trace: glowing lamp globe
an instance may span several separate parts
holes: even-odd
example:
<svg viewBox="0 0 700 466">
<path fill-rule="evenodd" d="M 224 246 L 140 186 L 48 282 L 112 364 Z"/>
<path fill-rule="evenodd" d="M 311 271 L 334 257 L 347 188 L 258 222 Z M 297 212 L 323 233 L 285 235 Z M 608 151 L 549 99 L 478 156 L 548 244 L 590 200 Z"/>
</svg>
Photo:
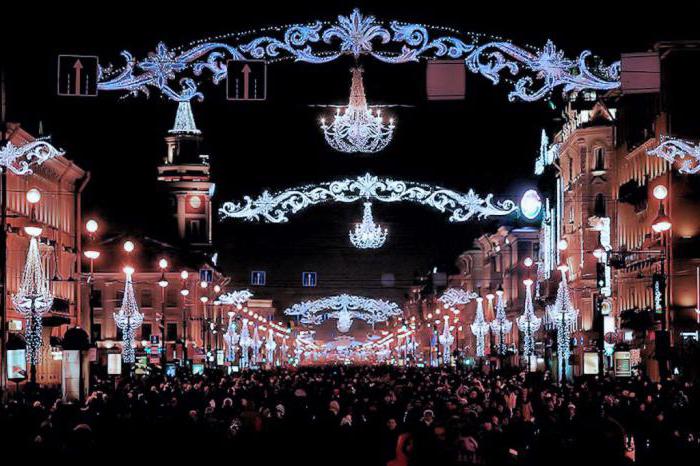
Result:
<svg viewBox="0 0 700 466">
<path fill-rule="evenodd" d="M 99 227 L 98 222 L 93 219 L 91 219 L 87 221 L 85 226 L 87 231 L 92 234 L 96 233 Z"/>
<path fill-rule="evenodd" d="M 130 253 L 134 250 L 135 246 L 133 242 L 128 240 L 124 242 L 123 247 L 124 251 L 128 253 Z"/>
<path fill-rule="evenodd" d="M 653 196 L 658 200 L 663 200 L 667 198 L 668 192 L 667 188 L 663 185 L 658 185 L 653 188 Z"/>
<path fill-rule="evenodd" d="M 566 239 L 562 239 L 558 242 L 557 247 L 560 251 L 563 251 L 567 249 L 568 247 L 568 242 Z"/>
<path fill-rule="evenodd" d="M 159 266 L 161 269 L 165 269 L 168 267 L 168 263 L 166 259 L 163 258 L 159 260 Z"/>
<path fill-rule="evenodd" d="M 189 294 L 189 290 L 185 288 L 183 288 L 180 292 L 182 296 L 188 296 Z"/>
<path fill-rule="evenodd" d="M 529 257 L 526 257 L 523 262 L 526 268 L 527 267 L 531 267 L 533 264 L 533 259 Z"/>
<path fill-rule="evenodd" d="M 134 272 L 134 268 L 130 266 L 126 266 L 123 268 L 123 272 L 128 276 L 131 276 Z"/>
<path fill-rule="evenodd" d="M 520 203 L 520 209 L 522 213 L 527 219 L 532 220 L 536 219 L 539 215 L 541 211 L 542 207 L 542 202 L 540 197 L 536 190 L 531 189 L 526 191 L 522 197 Z"/>
<path fill-rule="evenodd" d="M 181 279 L 185 280 L 187 279 L 189 275 L 187 271 L 186 270 L 182 270 L 180 274 Z"/>
<path fill-rule="evenodd" d="M 34 223 L 24 227 L 24 230 L 26 234 L 32 237 L 36 237 L 40 236 L 43 230 L 42 227 L 38 226 L 38 224 Z"/>
<path fill-rule="evenodd" d="M 100 252 L 99 251 L 91 250 L 85 250 L 84 253 L 85 257 L 89 259 L 90 260 L 95 260 L 99 258 L 100 254 Z"/>
<path fill-rule="evenodd" d="M 27 200 L 30 204 L 34 204 L 38 203 L 41 199 L 41 194 L 39 190 L 35 188 L 31 188 L 33 189 L 28 190 L 26 194 L 26 198 Z"/>
</svg>

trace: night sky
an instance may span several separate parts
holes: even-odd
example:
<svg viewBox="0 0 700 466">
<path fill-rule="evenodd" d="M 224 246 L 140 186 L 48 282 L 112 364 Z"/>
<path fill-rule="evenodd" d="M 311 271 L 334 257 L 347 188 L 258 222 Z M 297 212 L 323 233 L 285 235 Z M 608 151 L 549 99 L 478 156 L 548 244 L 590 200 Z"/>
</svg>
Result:
<svg viewBox="0 0 700 466">
<path fill-rule="evenodd" d="M 80 165 L 92 172 L 92 180 L 83 198 L 86 213 L 100 217 L 112 233 L 125 230 L 163 236 L 165 205 L 157 193 L 156 168 L 165 153 L 163 138 L 173 122 L 176 105 L 158 96 L 120 99 L 119 92 L 103 92 L 96 98 L 68 98 L 55 96 L 56 57 L 60 53 L 99 54 L 101 63 L 122 64 L 119 52 L 125 48 L 141 58 L 161 41 L 172 47 L 211 35 L 267 25 L 334 18 L 338 14 L 348 15 L 354 6 L 379 18 L 421 22 L 501 35 L 519 44 L 542 45 L 549 37 L 572 58 L 587 47 L 608 62 L 618 59 L 620 52 L 648 50 L 655 41 L 697 35 L 672 22 L 638 22 L 616 10 L 589 7 L 585 12 L 542 15 L 540 7 L 504 18 L 502 12 L 461 14 L 448 4 L 431 8 L 386 2 L 329 2 L 294 4 L 272 8 L 246 6 L 229 13 L 213 7 L 201 12 L 185 12 L 173 3 L 169 7 L 179 13 L 162 13 L 149 3 L 147 12 L 132 4 L 133 13 L 118 17 L 105 10 L 97 20 L 62 19 L 49 13 L 31 23 L 3 21 L 2 63 L 6 73 L 9 121 L 18 121 L 34 135 L 41 120 L 45 132 Z M 261 103 L 226 102 L 224 85 L 201 84 L 206 100 L 193 104 L 195 119 L 205 138 L 204 153 L 210 154 L 216 188 L 215 209 L 224 201 L 299 185 L 350 177 L 367 173 L 440 185 L 460 191 L 475 190 L 516 199 L 526 188 L 535 185 L 532 170 L 542 128 L 555 129 L 561 122 L 559 113 L 544 103 L 508 103 L 506 85 L 495 86 L 479 75 L 467 74 L 467 99 L 456 102 L 429 102 L 425 100 L 425 64 L 388 65 L 364 59 L 365 83 L 369 103 L 402 105 L 386 110 L 398 120 L 394 140 L 380 155 L 360 156 L 335 153 L 326 146 L 318 126 L 319 115 L 333 113 L 311 105 L 347 103 L 351 57 L 328 64 L 282 63 L 268 67 L 268 101 Z M 352 249 L 347 239 L 348 226 L 361 218 L 361 204 L 327 205 L 307 209 L 285 225 L 245 224 L 234 221 L 216 224 L 214 234 L 223 265 L 236 283 L 245 284 L 249 270 L 297 266 L 312 271 L 334 261 L 338 273 L 320 280 L 321 288 L 368 290 L 377 280 L 367 276 L 367 264 L 381 264 L 381 271 L 401 271 L 406 278 L 437 266 L 451 273 L 456 256 L 470 246 L 475 235 L 496 230 L 495 223 L 449 224 L 447 215 L 414 205 L 375 204 L 375 219 L 391 229 L 386 247 L 370 256 Z M 284 281 L 265 291 L 272 294 L 299 284 Z M 410 284 L 401 277 L 396 290 Z"/>
</svg>

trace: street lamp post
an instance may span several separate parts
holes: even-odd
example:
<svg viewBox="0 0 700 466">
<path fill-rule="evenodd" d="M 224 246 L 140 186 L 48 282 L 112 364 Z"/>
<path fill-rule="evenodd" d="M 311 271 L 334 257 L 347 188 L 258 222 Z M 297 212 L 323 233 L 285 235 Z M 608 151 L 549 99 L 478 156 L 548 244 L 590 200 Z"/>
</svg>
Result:
<svg viewBox="0 0 700 466">
<path fill-rule="evenodd" d="M 90 266 L 87 282 L 89 286 L 89 297 L 88 301 L 90 334 L 90 340 L 93 345 L 96 343 L 96 339 L 94 332 L 94 308 L 93 304 L 94 284 L 94 261 L 100 257 L 100 253 L 95 246 L 95 239 L 99 226 L 96 220 L 91 219 L 86 222 L 85 227 L 88 234 L 89 243 L 83 253 L 85 257 L 89 260 Z"/>
<path fill-rule="evenodd" d="M 168 264 L 166 259 L 162 258 L 159 262 L 159 267 L 161 270 L 161 275 L 158 284 L 161 290 L 161 323 L 162 327 L 161 334 L 161 366 L 164 374 L 165 372 L 165 366 L 167 362 L 167 335 L 166 312 L 166 291 L 169 284 L 165 274 Z"/>
<path fill-rule="evenodd" d="M 668 190 L 666 186 L 662 185 L 657 185 L 653 190 L 653 195 L 659 202 L 659 208 L 657 216 L 652 224 L 653 231 L 660 234 L 662 254 L 661 255 L 661 272 L 663 279 L 663 289 L 661 292 L 664 298 L 664 306 L 661 316 L 661 329 L 660 334 L 663 338 L 657 339 L 657 351 L 661 356 L 657 358 L 660 368 L 660 374 L 664 379 L 668 372 L 668 365 L 669 327 L 669 300 L 667 299 L 668 291 L 668 279 L 670 276 L 670 263 L 668 238 L 672 227 L 672 223 L 670 217 L 665 213 L 664 202 L 668 195 Z M 659 351 L 659 346 L 664 347 Z"/>
<path fill-rule="evenodd" d="M 188 356 L 187 343 L 188 336 L 187 331 L 186 301 L 186 299 L 189 294 L 189 290 L 187 287 L 187 280 L 189 275 L 187 271 L 183 270 L 180 275 L 182 282 L 180 293 L 182 297 L 182 312 L 183 334 L 183 366 L 187 365 Z"/>
</svg>

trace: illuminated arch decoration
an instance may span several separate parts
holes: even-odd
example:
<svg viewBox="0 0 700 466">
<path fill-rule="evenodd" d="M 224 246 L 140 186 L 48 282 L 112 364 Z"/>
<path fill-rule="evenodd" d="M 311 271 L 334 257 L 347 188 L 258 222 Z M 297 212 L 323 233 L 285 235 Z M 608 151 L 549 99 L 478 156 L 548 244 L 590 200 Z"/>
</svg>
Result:
<svg viewBox="0 0 700 466">
<path fill-rule="evenodd" d="M 6 169 L 17 175 L 31 175 L 33 172 L 31 165 L 40 165 L 50 159 L 65 155 L 65 152 L 56 148 L 48 142 L 44 140 L 36 140 L 16 147 L 12 142 L 8 142 L 4 147 L 0 147 L 0 169 Z"/>
<path fill-rule="evenodd" d="M 679 172 L 685 174 L 697 174 L 700 170 L 700 144 L 693 143 L 685 140 L 662 135 L 660 144 L 651 150 L 647 151 L 648 155 L 659 157 L 671 163 L 680 162 Z"/>
<path fill-rule="evenodd" d="M 263 220 L 268 223 L 283 223 L 288 221 L 288 214 L 294 214 L 310 206 L 330 202 L 349 203 L 372 200 L 390 203 L 401 202 L 412 202 L 431 207 L 441 212 L 451 212 L 450 222 L 466 222 L 474 217 L 480 219 L 492 216 L 506 216 L 518 210 L 516 203 L 510 200 L 493 201 L 493 195 L 489 194 L 484 198 L 479 197 L 473 190 L 461 193 L 437 186 L 377 177 L 369 174 L 352 179 L 348 179 L 290 189 L 272 194 L 265 190 L 256 200 L 246 195 L 241 202 L 225 202 L 219 210 L 220 218 L 237 218 L 249 221 L 258 221 Z"/>
<path fill-rule="evenodd" d="M 389 301 L 345 294 L 327 297 L 315 300 L 305 301 L 294 305 L 284 311 L 285 315 L 294 316 L 299 316 L 302 323 L 313 325 L 319 325 L 329 318 L 337 319 L 337 327 L 339 331 L 345 333 L 349 331 L 355 319 L 363 320 L 371 325 L 387 321 L 390 317 L 402 315 L 402 310 L 397 304 Z"/>
<path fill-rule="evenodd" d="M 194 42 L 184 46 L 170 49 L 162 42 L 145 58 L 137 59 L 128 51 L 121 52 L 127 64 L 119 68 L 101 66 L 97 89 L 104 91 L 124 91 L 129 95 L 148 94 L 153 89 L 176 101 L 204 98 L 195 81 L 206 69 L 215 85 L 227 77 L 226 60 L 262 59 L 271 62 L 287 60 L 317 64 L 327 63 L 348 55 L 370 57 L 385 63 L 395 64 L 442 58 L 464 60 L 467 70 L 485 77 L 495 84 L 505 81 L 511 85 L 509 100 L 537 101 L 547 97 L 558 87 L 564 92 L 588 90 L 606 91 L 620 87 L 620 62 L 615 62 L 606 66 L 592 59 L 590 50 L 582 51 L 576 59 L 570 59 L 549 40 L 542 48 L 527 46 L 519 47 L 504 39 L 475 33 L 462 33 L 452 28 L 394 21 L 378 20 L 355 9 L 349 16 L 338 16 L 336 21 L 320 21 L 227 34 Z"/>
</svg>

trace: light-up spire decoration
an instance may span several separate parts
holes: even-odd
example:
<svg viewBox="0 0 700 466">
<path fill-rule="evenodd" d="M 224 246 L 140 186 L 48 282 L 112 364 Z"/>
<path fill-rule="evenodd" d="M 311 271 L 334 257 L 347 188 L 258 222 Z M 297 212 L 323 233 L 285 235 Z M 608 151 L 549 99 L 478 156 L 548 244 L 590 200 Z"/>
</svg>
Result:
<svg viewBox="0 0 700 466">
<path fill-rule="evenodd" d="M 262 347 L 262 340 L 259 334 L 257 323 L 254 328 L 252 339 L 252 351 L 253 349 L 252 358 L 252 364 L 257 365 L 259 361 L 260 351 Z"/>
<path fill-rule="evenodd" d="M 534 311 L 534 307 L 532 293 L 532 289 L 533 281 L 527 278 L 524 282 L 526 290 L 526 294 L 523 314 L 517 318 L 517 323 L 518 327 L 524 336 L 523 341 L 523 356 L 527 358 L 528 362 L 533 355 L 534 357 L 534 349 L 535 339 L 534 335 L 541 326 L 541 319 L 537 317 Z"/>
<path fill-rule="evenodd" d="M 570 356 L 570 351 L 571 335 L 577 328 L 578 310 L 574 309 L 571 298 L 566 276 L 567 266 L 560 266 L 559 268 L 562 274 L 562 278 L 558 289 L 555 304 L 547 308 L 547 315 L 546 324 L 548 328 L 556 328 L 557 334 L 557 348 L 559 380 L 564 380 L 566 377 L 566 365 Z"/>
<path fill-rule="evenodd" d="M 141 326 L 144 316 L 139 310 L 138 306 L 135 299 L 132 280 L 133 268 L 127 266 L 123 269 L 126 276 L 124 292 L 121 308 L 118 313 L 113 314 L 117 327 L 122 330 L 123 343 L 122 354 L 122 358 L 125 363 L 135 363 L 135 353 L 134 349 L 135 341 L 135 329 Z"/>
<path fill-rule="evenodd" d="M 496 315 L 494 320 L 490 324 L 491 329 L 496 337 L 496 347 L 499 355 L 505 355 L 507 351 L 507 346 L 505 340 L 506 336 L 512 331 L 512 322 L 507 319 L 506 312 L 506 308 L 503 289 L 496 292 L 497 297 L 496 304 Z"/>
<path fill-rule="evenodd" d="M 17 175 L 31 175 L 33 172 L 31 165 L 40 165 L 50 159 L 65 155 L 65 152 L 56 148 L 45 140 L 36 140 L 31 142 L 17 146 L 8 141 L 7 144 L 0 148 L 0 170 L 7 169 Z"/>
<path fill-rule="evenodd" d="M 450 331 L 449 316 L 445 314 L 444 319 L 443 331 L 439 338 L 439 341 L 442 346 L 442 352 L 443 362 L 445 365 L 449 365 L 451 360 L 451 346 L 454 341 L 454 337 Z"/>
<path fill-rule="evenodd" d="M 485 338 L 489 331 L 489 324 L 485 321 L 483 305 L 483 298 L 477 296 L 476 300 L 477 304 L 474 322 L 470 326 L 472 332 L 476 339 L 476 357 L 485 357 Z"/>
<path fill-rule="evenodd" d="M 190 100 L 179 101 L 175 120 L 173 128 L 167 132 L 171 134 L 201 134 L 201 131 L 196 126 L 191 107 Z"/>
<path fill-rule="evenodd" d="M 352 68 L 352 81 L 348 106 L 343 110 L 339 109 L 330 125 L 327 125 L 325 119 L 321 119 L 321 128 L 328 144 L 336 151 L 348 153 L 375 153 L 380 151 L 388 145 L 393 136 L 394 124 L 391 118 L 386 124 L 379 109 L 374 111 L 368 107 L 362 79 L 362 68 Z"/>
<path fill-rule="evenodd" d="M 31 235 L 29 247 L 18 293 L 12 295 L 12 301 L 14 308 L 26 319 L 26 327 L 25 334 L 27 353 L 27 357 L 31 365 L 34 366 L 39 363 L 42 340 L 42 323 L 43 315 L 50 310 L 53 304 L 53 296 L 50 290 L 49 280 L 44 270 L 39 249 L 37 237 L 42 233 L 40 227 L 34 227 L 40 229 L 27 232 Z"/>
<path fill-rule="evenodd" d="M 245 368 L 249 366 L 249 350 L 252 345 L 252 339 L 249 332 L 248 319 L 243 318 L 242 322 L 241 335 L 240 334 L 239 345 L 241 348 L 241 367 Z"/>
<path fill-rule="evenodd" d="M 371 202 L 365 202 L 362 223 L 355 225 L 355 229 L 349 232 L 349 237 L 352 244 L 359 249 L 376 249 L 382 247 L 386 240 L 388 232 L 386 228 L 382 229 L 381 225 L 375 224 L 373 218 Z"/>
<path fill-rule="evenodd" d="M 229 316 L 229 320 L 227 330 L 224 336 L 224 341 L 226 345 L 226 361 L 234 361 L 236 354 L 236 348 L 240 339 L 240 335 L 237 331 L 237 327 L 234 318 L 234 313 L 230 311 Z"/>
<path fill-rule="evenodd" d="M 269 365 L 274 365 L 274 354 L 277 347 L 277 344 L 274 339 L 274 332 L 272 328 L 268 329 L 268 333 L 267 337 L 265 341 L 266 361 Z"/>
</svg>

